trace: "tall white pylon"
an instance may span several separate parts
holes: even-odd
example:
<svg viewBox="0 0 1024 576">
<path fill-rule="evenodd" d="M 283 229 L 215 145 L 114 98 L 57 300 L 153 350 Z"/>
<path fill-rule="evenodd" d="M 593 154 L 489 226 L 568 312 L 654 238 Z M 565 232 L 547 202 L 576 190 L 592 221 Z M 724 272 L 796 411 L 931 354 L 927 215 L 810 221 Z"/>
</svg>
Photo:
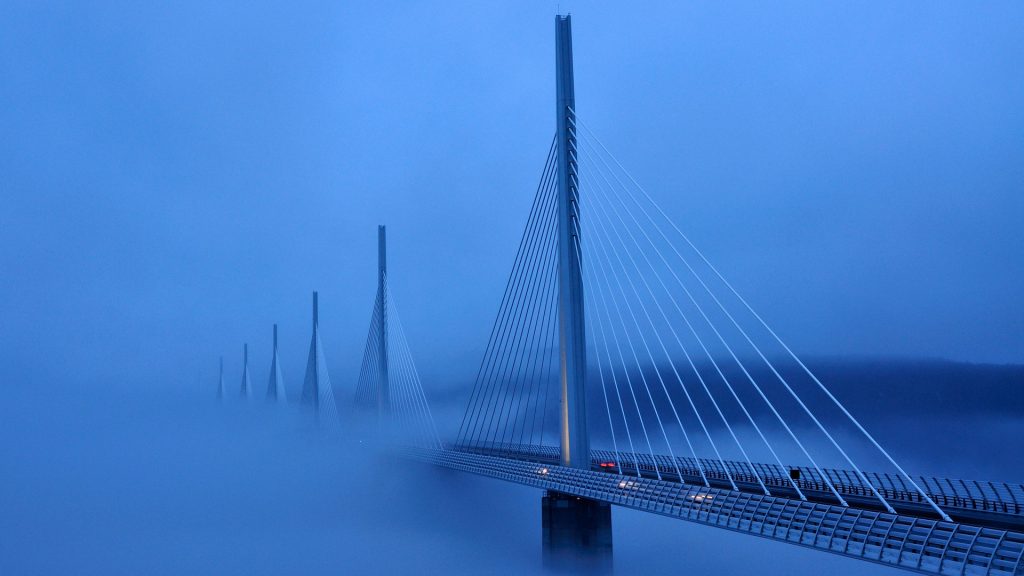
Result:
<svg viewBox="0 0 1024 576">
<path fill-rule="evenodd" d="M 246 342 L 243 347 L 243 363 L 242 380 L 240 390 L 240 397 L 243 399 L 250 399 L 252 395 L 252 387 L 248 367 L 248 347 Z"/>
<path fill-rule="evenodd" d="M 217 400 L 223 400 L 225 396 L 224 373 L 223 356 L 220 356 L 219 369 L 219 380 L 217 394 Z"/>
<path fill-rule="evenodd" d="M 306 371 L 301 398 L 302 404 L 311 408 L 319 424 L 327 428 L 336 428 L 339 424 L 338 415 L 319 332 L 318 313 L 318 293 L 313 291 L 313 329 Z"/>
<path fill-rule="evenodd" d="M 282 373 L 280 366 L 278 351 L 278 326 L 274 323 L 273 330 L 273 346 L 272 361 L 266 397 L 269 402 L 287 402 L 287 396 Z"/>
</svg>

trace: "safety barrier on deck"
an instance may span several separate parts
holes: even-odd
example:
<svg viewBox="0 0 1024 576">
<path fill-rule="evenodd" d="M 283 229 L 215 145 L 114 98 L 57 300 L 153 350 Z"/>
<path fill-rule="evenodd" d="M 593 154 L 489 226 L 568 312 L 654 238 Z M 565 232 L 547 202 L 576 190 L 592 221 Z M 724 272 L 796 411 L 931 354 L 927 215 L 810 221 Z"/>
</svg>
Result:
<svg viewBox="0 0 1024 576">
<path fill-rule="evenodd" d="M 813 548 L 859 559 L 928 574 L 1022 576 L 1024 572 L 1024 534 L 1016 532 L 842 506 L 657 480 L 562 467 L 556 465 L 447 449 L 402 448 L 401 455 L 423 462 L 536 487 L 603 501 L 622 506 Z"/>
<path fill-rule="evenodd" d="M 592 462 L 613 462 L 625 472 L 635 472 L 638 466 L 642 472 L 654 473 L 655 469 L 665 475 L 675 475 L 677 467 L 686 481 L 701 481 L 701 466 L 710 481 L 728 482 L 730 477 L 740 484 L 756 485 L 759 478 L 770 489 L 790 489 L 793 482 L 804 491 L 829 492 L 828 488 L 816 468 L 797 466 L 784 468 L 777 465 L 761 463 L 748 464 L 740 461 L 707 459 L 696 460 L 689 457 L 677 457 L 675 466 L 669 456 L 599 450 L 593 450 Z M 917 476 L 913 480 L 941 507 L 992 513 L 1018 517 L 1019 524 L 1024 525 L 1024 484 Z M 454 446 L 456 450 L 555 464 L 559 462 L 559 449 L 552 446 L 494 444 L 483 446 Z M 900 502 L 918 504 L 924 504 L 921 494 L 906 482 L 905 478 L 896 474 L 864 472 L 866 479 L 883 497 L 896 503 Z M 871 490 L 854 471 L 824 468 L 824 473 L 839 493 L 846 497 L 874 498 Z"/>
</svg>

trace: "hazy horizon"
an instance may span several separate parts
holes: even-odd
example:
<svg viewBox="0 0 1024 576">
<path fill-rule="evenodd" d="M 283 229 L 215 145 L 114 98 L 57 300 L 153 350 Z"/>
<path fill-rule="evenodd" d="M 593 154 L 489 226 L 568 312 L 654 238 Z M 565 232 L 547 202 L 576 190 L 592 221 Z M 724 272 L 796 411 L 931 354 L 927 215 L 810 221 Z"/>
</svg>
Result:
<svg viewBox="0 0 1024 576">
<path fill-rule="evenodd" d="M 609 2 L 204 2 L 148 3 L 9 0 L 0 7 L 0 280 L 1 422 L 0 574 L 532 573 L 540 571 L 540 490 L 387 459 L 356 442 L 348 419 L 377 288 L 377 225 L 388 226 L 388 289 L 443 439 L 452 441 L 474 385 L 555 130 L 553 15 L 571 11 L 577 116 L 770 326 L 742 320 L 867 470 L 891 469 L 771 339 L 773 329 L 907 469 L 915 473 L 1013 482 L 1024 475 L 1024 325 L 1024 2 L 834 4 L 793 0 L 762 8 L 747 3 Z M 891 569 L 616 507 L 614 514 L 615 560 L 619 573 L 704 572 L 883 574 Z M 283 379 L 293 401 L 301 386 L 310 343 L 312 292 L 318 290 L 321 340 L 342 419 L 343 437 L 314 435 L 297 410 L 236 403 L 245 343 L 257 398 L 266 388 L 273 325 L 279 325 Z M 727 338 L 690 336 L 667 315 L 650 321 L 651 332 L 680 327 L 679 347 L 727 359 L 742 337 L 709 305 Z M 581 198 L 584 270 L 596 278 L 599 212 L 596 194 Z M 826 466 L 846 466 L 797 408 L 785 414 Z M 696 431 L 737 458 L 721 426 L 670 420 L 665 437 Z M 596 446 L 616 437 L 602 429 L 598 384 L 591 383 L 588 413 Z M 621 364 L 644 375 L 681 359 L 662 346 L 665 355 Z M 743 441 L 759 441 L 734 405 L 724 407 Z M 771 378 L 750 348 L 736 349 L 757 377 Z M 581 158 L 581 195 L 599 174 Z M 220 357 L 229 401 L 215 401 Z M 713 415 L 711 391 L 690 406 Z M 626 338 L 649 330 L 620 318 Z M 628 295 L 616 298 L 608 281 L 610 308 L 622 311 Z M 801 451 L 781 445 L 782 457 L 803 464 Z M 698 358 L 694 376 L 717 371 Z M 663 396 L 686 406 L 675 386 Z M 774 425 L 759 403 L 753 414 Z"/>
</svg>

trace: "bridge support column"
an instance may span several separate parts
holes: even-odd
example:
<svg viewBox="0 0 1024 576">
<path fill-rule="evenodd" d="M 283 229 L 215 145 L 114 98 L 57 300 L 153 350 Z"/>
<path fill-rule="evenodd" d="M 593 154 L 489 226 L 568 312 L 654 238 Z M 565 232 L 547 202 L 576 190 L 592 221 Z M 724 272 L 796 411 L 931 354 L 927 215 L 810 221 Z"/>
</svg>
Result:
<svg viewBox="0 0 1024 576">
<path fill-rule="evenodd" d="M 381 304 L 380 313 L 378 319 L 378 328 L 380 336 L 378 346 L 378 371 L 377 410 L 378 424 L 380 425 L 388 414 L 390 403 L 388 349 L 388 335 L 387 302 L 388 298 L 387 287 L 386 227 L 380 225 L 378 229 L 378 298 Z"/>
<path fill-rule="evenodd" d="M 586 398 L 586 353 L 583 284 L 581 269 L 581 257 L 578 184 L 571 29 L 570 16 L 556 16 L 556 61 L 557 197 L 558 271 L 558 305 L 561 403 L 560 408 L 561 428 L 560 432 L 561 462 L 562 466 L 589 469 L 591 464 L 585 402 Z"/>
<path fill-rule="evenodd" d="M 612 545 L 611 506 L 607 503 L 547 490 L 542 499 L 543 561 L 545 567 L 553 570 L 573 573 L 598 574 L 610 574 L 612 570 Z"/>
<path fill-rule="evenodd" d="M 301 403 L 311 408 L 316 418 L 319 418 L 320 410 L 320 375 L 319 366 L 321 361 L 319 357 L 320 347 L 318 328 L 318 291 L 313 291 L 313 312 L 312 335 L 306 372 L 301 397 Z"/>
</svg>

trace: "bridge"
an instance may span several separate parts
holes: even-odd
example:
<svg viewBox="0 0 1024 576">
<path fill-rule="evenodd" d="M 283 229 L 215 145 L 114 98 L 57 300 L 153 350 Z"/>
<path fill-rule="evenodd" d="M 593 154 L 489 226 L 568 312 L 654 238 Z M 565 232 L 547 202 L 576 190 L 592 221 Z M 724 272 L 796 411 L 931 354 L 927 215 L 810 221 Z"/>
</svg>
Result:
<svg viewBox="0 0 1024 576">
<path fill-rule="evenodd" d="M 555 19 L 555 131 L 468 405 L 455 438 L 443 439 L 438 433 L 388 281 L 385 228 L 380 226 L 377 287 L 354 402 L 376 424 L 372 433 L 399 457 L 545 490 L 542 500 L 545 548 L 553 564 L 584 551 L 606 564 L 611 550 L 611 506 L 625 507 L 920 573 L 958 575 L 1024 575 L 1024 484 L 929 477 L 908 473 L 785 342 L 623 166 L 576 111 L 570 16 Z M 318 331 L 317 296 L 314 292 L 312 335 L 301 401 L 326 428 L 341 426 Z M 283 402 L 285 393 L 278 363 L 275 330 L 274 356 L 267 398 Z M 252 396 L 246 355 L 241 394 Z M 225 395 L 222 362 L 218 396 Z"/>
</svg>

